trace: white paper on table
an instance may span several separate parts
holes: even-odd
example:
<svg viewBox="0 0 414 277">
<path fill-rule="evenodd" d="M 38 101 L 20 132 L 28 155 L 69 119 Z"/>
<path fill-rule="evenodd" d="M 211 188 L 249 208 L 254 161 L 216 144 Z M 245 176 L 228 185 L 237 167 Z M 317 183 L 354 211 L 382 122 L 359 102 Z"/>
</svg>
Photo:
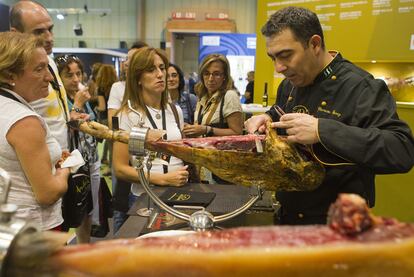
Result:
<svg viewBox="0 0 414 277">
<path fill-rule="evenodd" d="M 70 172 L 72 173 L 76 173 L 79 168 L 85 164 L 85 162 L 83 158 L 81 152 L 80 154 L 79 150 L 75 149 L 76 150 L 73 150 L 68 158 L 62 163 L 61 168 L 66 168 L 70 167 Z"/>
</svg>

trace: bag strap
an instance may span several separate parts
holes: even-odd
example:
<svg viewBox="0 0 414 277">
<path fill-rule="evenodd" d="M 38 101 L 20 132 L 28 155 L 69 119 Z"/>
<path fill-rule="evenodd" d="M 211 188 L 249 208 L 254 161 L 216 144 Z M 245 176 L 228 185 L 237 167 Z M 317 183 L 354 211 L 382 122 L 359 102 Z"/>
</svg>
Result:
<svg viewBox="0 0 414 277">
<path fill-rule="evenodd" d="M 173 113 L 177 126 L 180 131 L 182 139 L 184 137 L 181 129 L 180 126 L 178 111 L 175 105 L 176 104 L 169 103 L 171 109 Z"/>
<path fill-rule="evenodd" d="M 67 103 L 63 98 L 59 83 L 59 82 L 55 73 L 51 65 L 49 64 L 48 63 L 48 68 L 53 78 L 53 79 L 50 83 L 53 89 L 57 92 L 58 100 L 61 103 L 64 115 L 66 121 L 67 121 L 71 120 L 68 118 L 67 110 L 68 112 Z"/>
<path fill-rule="evenodd" d="M 186 99 L 184 100 L 186 100 L 186 104 L 188 112 L 189 119 L 189 123 L 192 124 L 194 123 L 194 113 L 192 109 L 191 102 L 191 98 L 189 93 L 187 92 L 183 92 Z"/>
<path fill-rule="evenodd" d="M 225 94 L 222 98 L 220 105 L 219 118 L 219 122 L 220 126 L 225 126 L 224 123 L 225 125 L 224 120 L 224 116 L 223 112 L 225 99 Z"/>
<path fill-rule="evenodd" d="M 176 108 L 175 104 L 169 103 L 171 109 L 173 113 L 176 123 L 178 128 L 180 129 L 179 119 L 178 112 L 177 108 Z"/>
<path fill-rule="evenodd" d="M 7 98 L 11 99 L 20 103 L 22 102 L 19 99 L 9 92 L 5 90 L 1 89 L 1 91 L 0 95 Z"/>
</svg>

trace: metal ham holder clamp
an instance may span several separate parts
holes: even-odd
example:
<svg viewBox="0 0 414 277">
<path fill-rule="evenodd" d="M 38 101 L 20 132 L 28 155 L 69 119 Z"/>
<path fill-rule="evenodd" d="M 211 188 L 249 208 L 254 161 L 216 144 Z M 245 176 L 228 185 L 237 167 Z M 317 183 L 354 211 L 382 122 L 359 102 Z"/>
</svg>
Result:
<svg viewBox="0 0 414 277">
<path fill-rule="evenodd" d="M 4 169 L 0 168 L 1 185 L 0 202 L 0 276 L 5 276 L 6 274 L 7 263 L 10 255 L 10 251 L 12 251 L 18 237 L 24 234 L 29 234 L 34 233 L 39 231 L 35 226 L 21 219 L 14 218 L 14 214 L 16 213 L 17 209 L 17 205 L 13 204 L 7 204 L 7 199 L 11 184 L 11 180 L 9 175 Z"/>
<path fill-rule="evenodd" d="M 135 166 L 142 185 L 147 194 L 156 205 L 170 214 L 182 220 L 187 221 L 192 229 L 196 231 L 202 231 L 213 228 L 216 223 L 223 222 L 235 217 L 249 209 L 256 201 L 262 198 L 263 191 L 257 186 L 251 189 L 255 190 L 251 194 L 251 198 L 241 207 L 229 213 L 218 216 L 214 216 L 209 212 L 204 209 L 196 211 L 190 215 L 179 211 L 165 204 L 152 190 L 149 183 L 150 170 L 152 166 L 152 160 L 156 157 L 156 153 L 145 149 L 145 142 L 149 128 L 143 127 L 143 122 L 141 121 L 138 126 L 131 129 L 128 146 L 130 154 L 135 156 Z M 148 178 L 145 176 L 144 167 L 144 161 L 147 156 L 148 158 L 146 164 Z M 128 103 L 129 108 L 141 118 L 138 112 Z"/>
</svg>

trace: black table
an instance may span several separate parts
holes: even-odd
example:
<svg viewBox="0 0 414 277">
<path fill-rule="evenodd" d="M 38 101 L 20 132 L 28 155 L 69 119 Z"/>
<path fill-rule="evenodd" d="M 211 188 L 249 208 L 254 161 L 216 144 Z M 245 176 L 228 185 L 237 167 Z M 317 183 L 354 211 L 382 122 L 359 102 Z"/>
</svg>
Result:
<svg viewBox="0 0 414 277">
<path fill-rule="evenodd" d="M 205 192 L 214 192 L 216 195 L 212 202 L 205 209 L 215 215 L 224 214 L 232 211 L 244 205 L 251 197 L 251 189 L 254 193 L 254 188 L 233 185 L 207 184 L 188 184 L 182 187 L 183 190 Z M 272 202 L 271 192 L 264 192 L 262 200 L 258 201 L 246 212 L 236 217 L 224 222 L 218 224 L 217 228 L 225 228 L 241 226 L 248 226 L 273 225 L 274 206 Z M 132 238 L 137 237 L 143 233 L 148 231 L 147 227 L 149 223 L 149 217 L 142 217 L 137 214 L 137 210 L 148 206 L 148 196 L 143 193 L 137 200 L 128 213 L 130 216 L 114 236 L 116 238 Z M 156 186 L 151 189 L 158 195 L 162 194 L 168 187 L 160 187 Z M 175 229 L 187 228 L 187 224 L 177 224 Z M 158 207 L 155 208 L 158 212 L 163 213 Z"/>
</svg>

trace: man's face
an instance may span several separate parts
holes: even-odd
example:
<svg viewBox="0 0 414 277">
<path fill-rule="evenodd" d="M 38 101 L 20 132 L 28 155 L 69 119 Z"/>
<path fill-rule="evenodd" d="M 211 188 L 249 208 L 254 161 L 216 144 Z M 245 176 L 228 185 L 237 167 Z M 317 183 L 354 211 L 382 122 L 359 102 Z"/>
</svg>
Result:
<svg viewBox="0 0 414 277">
<path fill-rule="evenodd" d="M 268 56 L 273 60 L 275 71 L 282 74 L 296 87 L 303 87 L 311 84 L 318 73 L 317 61 L 316 56 L 315 47 L 308 43 L 307 48 L 304 48 L 300 41 L 296 40 L 295 36 L 290 29 L 285 29 L 280 33 L 271 37 L 266 37 L 266 45 Z"/>
<path fill-rule="evenodd" d="M 24 28 L 24 33 L 30 33 L 36 36 L 42 37 L 44 39 L 45 43 L 44 47 L 48 55 L 52 53 L 53 43 L 53 28 L 54 26 L 52 20 L 47 11 L 40 7 L 37 7 L 32 9 L 24 11 L 22 15 L 22 20 Z"/>
</svg>

